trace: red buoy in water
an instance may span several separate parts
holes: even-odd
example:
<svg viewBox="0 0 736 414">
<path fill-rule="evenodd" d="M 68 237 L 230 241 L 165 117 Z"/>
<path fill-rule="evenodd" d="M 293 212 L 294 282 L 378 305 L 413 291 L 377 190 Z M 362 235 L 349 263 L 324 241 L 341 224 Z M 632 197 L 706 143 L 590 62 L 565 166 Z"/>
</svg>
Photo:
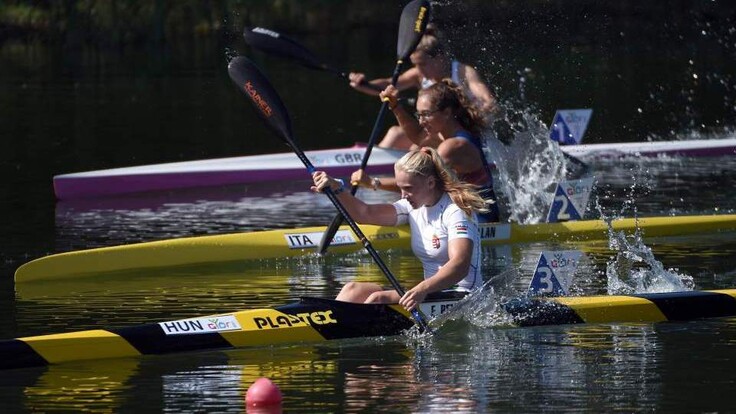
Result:
<svg viewBox="0 0 736 414">
<path fill-rule="evenodd" d="M 247 406 L 264 406 L 281 404 L 282 400 L 282 395 L 279 388 L 268 378 L 263 377 L 258 379 L 248 388 L 245 399 Z"/>
</svg>

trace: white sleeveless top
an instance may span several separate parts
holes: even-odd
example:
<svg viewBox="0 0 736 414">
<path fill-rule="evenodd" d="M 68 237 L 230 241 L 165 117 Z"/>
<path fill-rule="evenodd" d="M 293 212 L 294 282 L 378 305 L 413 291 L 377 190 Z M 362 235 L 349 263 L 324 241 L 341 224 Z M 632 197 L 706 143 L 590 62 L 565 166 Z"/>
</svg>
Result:
<svg viewBox="0 0 736 414">
<path fill-rule="evenodd" d="M 411 231 L 411 241 L 412 251 L 422 263 L 425 279 L 434 275 L 449 260 L 448 249 L 448 244 L 451 240 L 464 238 L 473 240 L 473 251 L 469 270 L 467 276 L 455 286 L 465 290 L 471 290 L 482 285 L 481 265 L 481 253 L 480 234 L 477 217 L 475 213 L 469 216 L 452 202 L 448 194 L 444 194 L 442 198 L 434 205 L 429 207 L 425 206 L 416 209 L 412 208 L 409 202 L 403 199 L 397 201 L 393 204 L 397 213 L 397 225 L 409 223 Z"/>
<path fill-rule="evenodd" d="M 460 66 L 460 62 L 453 60 L 451 63 L 451 79 L 455 84 L 459 85 L 463 85 L 465 83 L 461 81 L 459 73 Z M 425 89 L 431 86 L 436 83 L 434 80 L 424 77 L 423 77 L 421 81 L 421 89 Z"/>
<path fill-rule="evenodd" d="M 462 89 L 466 96 L 472 101 L 478 104 L 478 100 L 469 88 L 466 82 L 464 82 L 464 79 L 460 79 L 460 68 L 461 62 L 453 60 L 451 63 L 451 80 L 456 84 L 462 87 Z M 421 88 L 425 89 L 437 83 L 431 79 L 423 77 L 421 81 Z"/>
</svg>

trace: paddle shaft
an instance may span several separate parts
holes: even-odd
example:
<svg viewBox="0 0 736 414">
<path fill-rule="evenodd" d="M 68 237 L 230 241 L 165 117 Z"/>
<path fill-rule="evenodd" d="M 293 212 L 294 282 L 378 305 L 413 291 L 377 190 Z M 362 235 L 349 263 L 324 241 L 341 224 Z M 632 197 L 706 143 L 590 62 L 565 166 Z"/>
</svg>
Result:
<svg viewBox="0 0 736 414">
<path fill-rule="evenodd" d="M 384 99 L 380 109 L 371 134 L 364 154 L 360 166 L 360 170 L 365 170 L 374 146 L 382 129 L 383 120 L 385 117 L 389 107 L 389 102 Z M 395 86 L 400 75 L 403 62 L 402 60 L 398 60 L 391 78 L 391 85 Z M 359 185 L 352 185 L 351 192 L 354 195 Z"/>
<path fill-rule="evenodd" d="M 384 89 L 379 86 L 371 83 L 365 79 L 363 79 L 359 84 L 360 86 L 365 87 L 372 90 L 378 92 L 380 92 Z M 339 70 L 332 68 L 333 73 L 337 73 L 338 75 L 339 76 L 349 81 L 349 76 L 347 73 L 339 71 Z"/>
<path fill-rule="evenodd" d="M 327 186 L 323 191 L 347 223 L 376 263 L 387 278 L 394 289 L 400 296 L 404 297 L 405 291 L 390 270 L 385 264 L 378 253 L 357 224 L 350 216 L 346 209 L 331 189 Z M 306 167 L 311 176 L 316 170 L 310 161 L 306 156 L 298 147 L 290 143 L 291 148 Z M 423 331 L 430 332 L 430 329 L 425 319 L 416 308 L 410 312 Z"/>
<path fill-rule="evenodd" d="M 335 75 L 346 80 L 350 81 L 349 74 L 346 72 L 332 66 L 326 64 L 322 64 L 317 68 Z M 364 78 L 359 84 L 360 86 L 365 87 L 372 90 L 378 92 L 380 92 L 384 89 L 379 86 L 371 83 Z M 315 69 L 315 67 L 307 64 L 304 62 L 300 61 L 304 66 Z"/>
<path fill-rule="evenodd" d="M 576 157 L 566 153 L 567 152 L 563 152 L 563 157 L 565 158 L 574 164 L 579 166 L 581 168 L 583 173 L 587 172 L 589 169 L 589 165 L 583 161 Z"/>
<path fill-rule="evenodd" d="M 290 59 L 310 69 L 319 70 L 331 73 L 346 80 L 349 80 L 349 74 L 342 70 L 321 61 L 312 51 L 308 49 L 302 44 L 294 39 L 273 30 L 260 27 L 251 29 L 245 28 L 243 34 L 246 43 L 265 52 Z M 359 85 L 379 92 L 383 89 L 364 80 Z"/>
<path fill-rule="evenodd" d="M 361 172 L 365 170 L 374 146 L 382 129 L 381 129 L 388 107 L 388 101 L 383 101 L 377 117 L 360 165 Z M 342 223 L 343 219 L 343 215 L 337 214 L 327 228 L 319 245 L 318 252 L 320 255 L 324 255 L 337 231 Z M 401 72 L 401 68 L 404 60 L 398 59 L 391 80 L 391 84 L 395 85 Z M 358 188 L 358 184 L 352 184 L 350 191 L 351 195 L 355 195 Z"/>
<path fill-rule="evenodd" d="M 391 85 L 396 86 L 403 62 L 414 52 L 424 34 L 429 19 L 430 9 L 429 0 L 414 0 L 404 7 L 400 20 L 397 47 L 397 62 L 391 78 Z M 380 109 L 365 151 L 361 164 L 360 170 L 364 172 L 373 148 L 382 129 L 383 120 L 388 108 L 388 102 L 384 100 Z M 323 255 L 329 246 L 342 221 L 342 216 L 338 214 L 332 221 L 323 235 L 318 248 L 318 254 Z M 351 194 L 355 195 L 358 185 L 352 185 Z"/>
</svg>

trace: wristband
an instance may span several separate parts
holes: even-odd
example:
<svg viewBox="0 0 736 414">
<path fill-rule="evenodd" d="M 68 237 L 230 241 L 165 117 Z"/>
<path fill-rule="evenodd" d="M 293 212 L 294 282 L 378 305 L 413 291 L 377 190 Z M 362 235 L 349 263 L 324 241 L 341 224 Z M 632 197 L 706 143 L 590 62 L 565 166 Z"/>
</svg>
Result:
<svg viewBox="0 0 736 414">
<path fill-rule="evenodd" d="M 343 192 L 345 188 L 344 180 L 337 178 L 334 180 L 339 183 L 339 187 L 337 189 L 333 190 L 333 194 L 337 195 Z"/>
<path fill-rule="evenodd" d="M 380 188 L 381 182 L 379 178 L 375 177 L 372 180 L 372 187 L 374 191 L 378 190 Z"/>
</svg>

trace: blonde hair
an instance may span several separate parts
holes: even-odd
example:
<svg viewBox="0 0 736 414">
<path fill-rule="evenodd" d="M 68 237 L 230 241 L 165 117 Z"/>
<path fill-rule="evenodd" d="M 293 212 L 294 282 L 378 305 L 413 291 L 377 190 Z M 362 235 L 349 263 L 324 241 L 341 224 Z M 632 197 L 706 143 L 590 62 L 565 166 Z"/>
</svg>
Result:
<svg viewBox="0 0 736 414">
<path fill-rule="evenodd" d="M 486 126 L 485 118 L 477 106 L 473 104 L 464 92 L 462 88 L 448 78 L 445 79 L 419 91 L 418 96 L 427 96 L 430 104 L 435 110 L 442 110 L 446 108 L 451 108 L 454 117 L 463 128 L 475 135 L 480 135 Z"/>
<path fill-rule="evenodd" d="M 420 149 L 411 151 L 406 154 L 395 163 L 395 169 L 411 174 L 418 175 L 425 177 L 434 177 L 438 186 L 442 191 L 447 193 L 453 202 L 462 210 L 467 214 L 471 215 L 473 211 L 483 213 L 488 211 L 487 202 L 480 196 L 476 190 L 477 186 L 460 181 L 452 170 L 448 168 L 436 150 L 428 147 L 425 147 Z"/>
</svg>

